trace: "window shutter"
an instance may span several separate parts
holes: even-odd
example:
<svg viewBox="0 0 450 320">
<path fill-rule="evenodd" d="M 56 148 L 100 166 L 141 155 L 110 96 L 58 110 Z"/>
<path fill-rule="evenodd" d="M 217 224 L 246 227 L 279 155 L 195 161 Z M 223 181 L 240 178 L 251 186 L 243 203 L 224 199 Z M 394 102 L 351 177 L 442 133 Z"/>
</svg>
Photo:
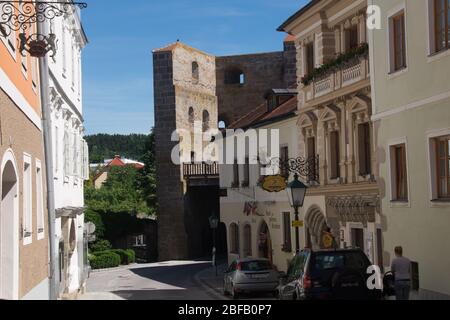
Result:
<svg viewBox="0 0 450 320">
<path fill-rule="evenodd" d="M 69 140 L 69 136 L 67 131 L 65 131 L 64 136 L 64 174 L 65 176 L 69 176 L 70 174 L 70 151 Z"/>
<path fill-rule="evenodd" d="M 83 156 L 83 160 L 84 176 L 84 180 L 89 180 L 89 151 L 87 142 L 83 140 L 83 151 L 84 149 Z"/>
</svg>

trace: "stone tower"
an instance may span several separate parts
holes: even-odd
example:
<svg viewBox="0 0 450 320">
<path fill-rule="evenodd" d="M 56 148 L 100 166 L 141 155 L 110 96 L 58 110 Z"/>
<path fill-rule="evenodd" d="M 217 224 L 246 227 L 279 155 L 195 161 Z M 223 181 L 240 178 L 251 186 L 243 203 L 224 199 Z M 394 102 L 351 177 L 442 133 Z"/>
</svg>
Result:
<svg viewBox="0 0 450 320">
<path fill-rule="evenodd" d="M 187 185 L 183 175 L 182 167 L 173 163 L 171 157 L 172 152 L 178 143 L 171 141 L 172 134 L 176 129 L 193 130 L 193 121 L 208 122 L 209 128 L 217 128 L 218 121 L 217 110 L 215 67 L 215 57 L 208 55 L 179 42 L 164 48 L 153 51 L 154 70 L 155 114 L 155 129 L 157 176 L 157 195 L 159 200 L 158 231 L 158 247 L 160 260 L 189 258 L 189 248 L 186 223 L 186 210 L 185 206 L 187 189 Z"/>
<path fill-rule="evenodd" d="M 178 129 L 192 131 L 194 122 L 198 122 L 211 129 L 217 129 L 220 120 L 227 125 L 237 120 L 265 102 L 265 94 L 273 88 L 288 88 L 296 83 L 295 47 L 291 39 L 284 42 L 284 51 L 277 52 L 221 57 L 212 56 L 179 42 L 153 52 L 154 76 L 155 124 L 158 212 L 158 238 L 159 260 L 197 258 L 210 254 L 212 239 L 208 218 L 212 213 L 220 213 L 218 168 L 198 164 L 192 173 L 186 165 L 177 165 L 172 162 L 171 156 L 173 152 L 184 154 L 188 149 L 185 140 L 180 145 L 180 150 L 174 149 L 179 143 L 171 141 L 172 133 Z M 226 246 L 226 230 L 219 230 L 220 237 Z"/>
</svg>

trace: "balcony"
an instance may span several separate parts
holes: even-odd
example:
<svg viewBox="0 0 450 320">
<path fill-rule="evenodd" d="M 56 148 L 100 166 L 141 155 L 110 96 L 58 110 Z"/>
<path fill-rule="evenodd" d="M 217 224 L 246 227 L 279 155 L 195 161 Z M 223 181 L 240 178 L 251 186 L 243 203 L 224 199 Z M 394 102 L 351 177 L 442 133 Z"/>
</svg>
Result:
<svg viewBox="0 0 450 320">
<path fill-rule="evenodd" d="M 218 178 L 219 174 L 219 164 L 216 162 L 210 164 L 208 163 L 183 164 L 183 175 L 186 180 L 194 178 Z"/>
<path fill-rule="evenodd" d="M 346 88 L 354 84 L 365 80 L 369 83 L 370 75 L 370 69 L 368 55 L 368 49 L 367 45 L 361 45 L 361 46 L 346 54 L 338 57 L 329 63 L 314 70 L 312 74 L 303 78 L 302 82 L 304 86 L 302 90 L 303 90 L 306 103 L 311 102 L 342 89 L 342 92 Z"/>
</svg>

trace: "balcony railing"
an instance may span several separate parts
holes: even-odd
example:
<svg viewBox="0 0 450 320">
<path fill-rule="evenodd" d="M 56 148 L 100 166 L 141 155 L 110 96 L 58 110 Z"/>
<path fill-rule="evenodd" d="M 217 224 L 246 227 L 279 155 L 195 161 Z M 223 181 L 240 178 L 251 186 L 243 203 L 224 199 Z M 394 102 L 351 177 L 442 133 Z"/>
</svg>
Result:
<svg viewBox="0 0 450 320">
<path fill-rule="evenodd" d="M 369 60 L 365 57 L 359 57 L 351 62 L 347 63 L 340 68 L 332 71 L 328 74 L 317 79 L 312 80 L 308 85 L 303 88 L 306 101 L 310 101 L 351 85 L 360 81 L 365 80 L 370 78 Z"/>
<path fill-rule="evenodd" d="M 185 178 L 206 177 L 219 176 L 219 164 L 216 162 L 211 164 L 207 163 L 206 163 L 183 164 L 183 174 Z"/>
</svg>

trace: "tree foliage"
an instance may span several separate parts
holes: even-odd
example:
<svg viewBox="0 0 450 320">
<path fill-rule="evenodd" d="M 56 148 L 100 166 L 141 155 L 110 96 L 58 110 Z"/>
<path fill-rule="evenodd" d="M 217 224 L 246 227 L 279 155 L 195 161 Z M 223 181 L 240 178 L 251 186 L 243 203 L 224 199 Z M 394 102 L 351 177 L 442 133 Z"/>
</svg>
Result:
<svg viewBox="0 0 450 320">
<path fill-rule="evenodd" d="M 148 139 L 148 135 L 142 134 L 119 135 L 119 134 L 112 135 L 106 134 L 97 134 L 84 137 L 87 142 L 89 147 L 89 153 L 90 163 L 101 163 L 106 159 L 112 159 L 115 155 L 119 155 L 123 158 L 128 158 L 139 161 L 143 161 L 143 156 L 146 152 L 146 142 Z"/>
</svg>

